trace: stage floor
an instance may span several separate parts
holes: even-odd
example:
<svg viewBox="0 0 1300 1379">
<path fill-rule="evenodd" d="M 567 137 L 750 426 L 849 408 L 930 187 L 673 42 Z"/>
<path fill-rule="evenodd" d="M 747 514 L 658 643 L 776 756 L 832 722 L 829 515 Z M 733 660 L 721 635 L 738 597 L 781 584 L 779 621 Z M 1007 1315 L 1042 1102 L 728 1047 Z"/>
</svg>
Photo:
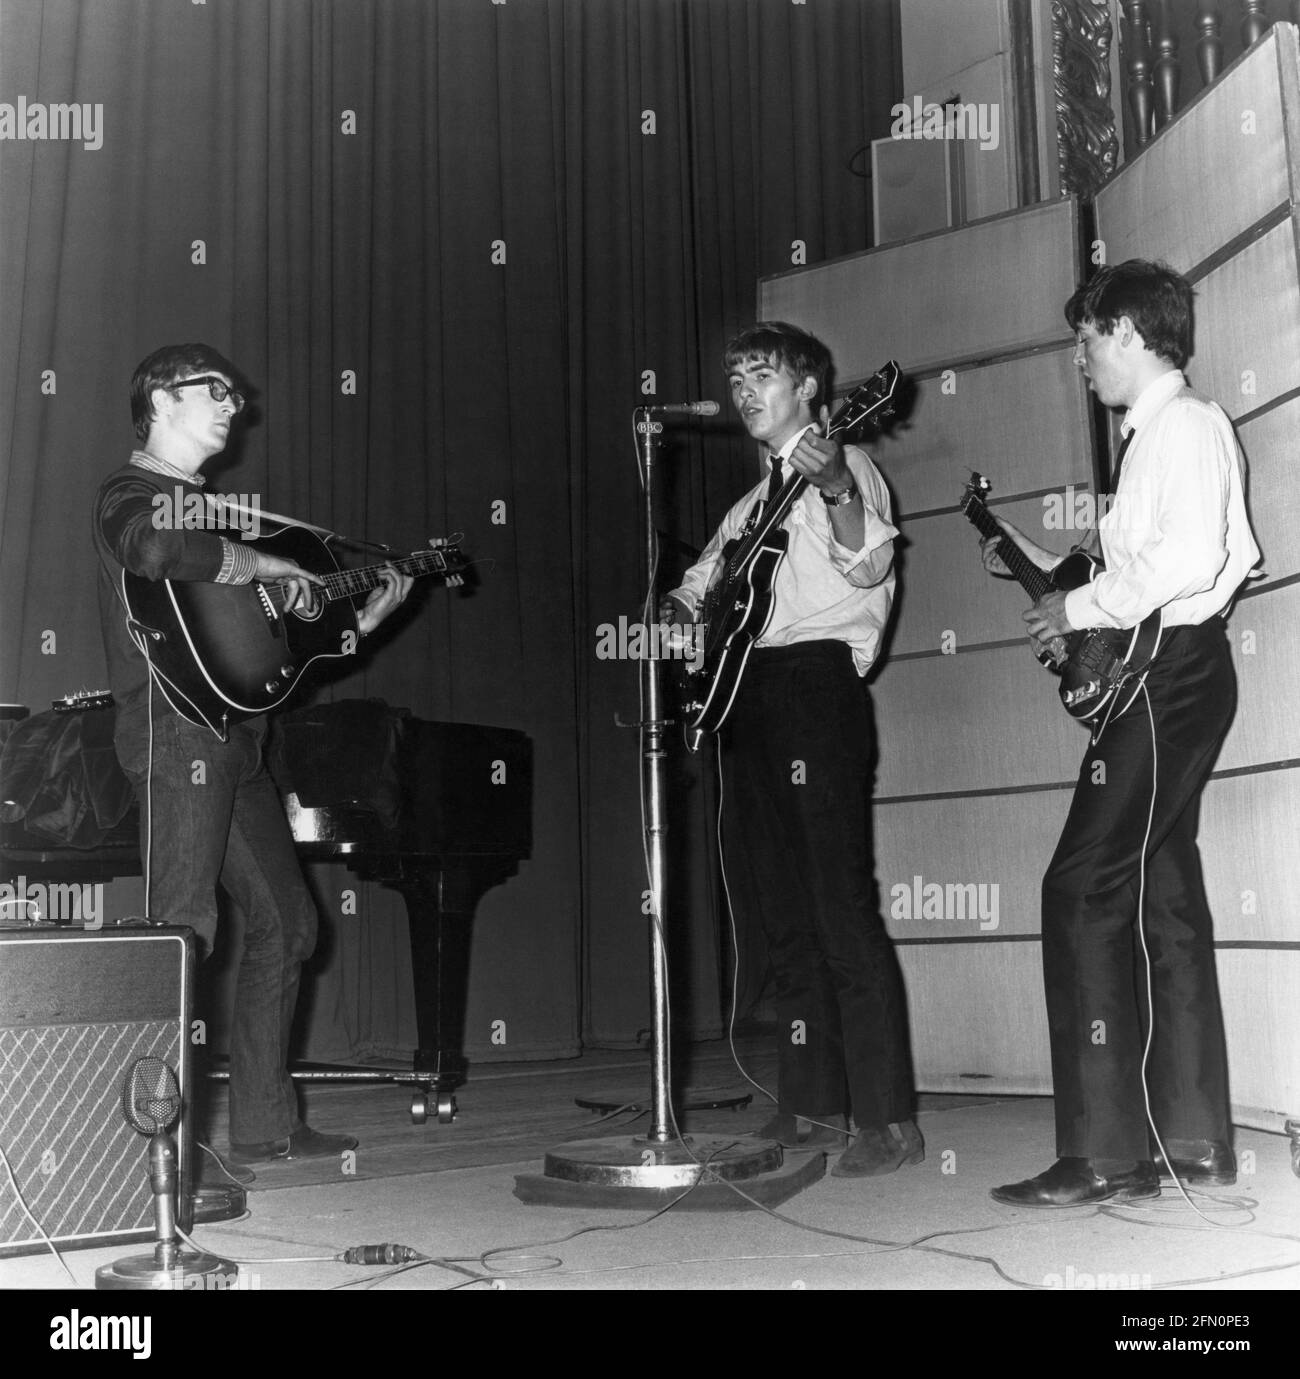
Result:
<svg viewBox="0 0 1300 1379">
<path fill-rule="evenodd" d="M 928 1146 L 925 1163 L 879 1179 L 820 1178 L 776 1211 L 651 1211 L 526 1205 L 513 1196 L 515 1175 L 539 1173 L 547 1151 L 574 1140 L 643 1134 L 649 1117 L 628 1112 L 603 1120 L 575 1105 L 575 1098 L 648 1103 L 650 1070 L 645 1055 L 596 1052 L 569 1062 L 484 1065 L 461 1090 L 456 1123 L 412 1125 L 409 1090 L 393 1085 L 312 1085 L 304 1090 L 309 1122 L 322 1131 L 349 1131 L 361 1141 L 353 1163 L 299 1161 L 258 1168 L 242 1220 L 196 1228 L 203 1248 L 241 1261 L 250 1289 L 378 1290 L 795 1289 L 1060 1290 L 1123 1289 L 1293 1290 L 1300 1286 L 1300 1180 L 1292 1175 L 1286 1138 L 1239 1129 L 1237 1151 L 1251 1166 L 1234 1188 L 1205 1190 L 1193 1198 L 1215 1224 L 1207 1224 L 1168 1188 L 1157 1201 L 1128 1207 L 1045 1212 L 1004 1208 L 988 1198 L 989 1187 L 1039 1172 L 1054 1160 L 1050 1099 L 923 1095 L 918 1120 Z M 723 1041 L 692 1048 L 680 1086 L 688 1097 L 749 1091 Z M 330 1255 L 352 1245 L 397 1242 L 440 1261 L 381 1278 L 385 1270 L 330 1262 L 272 1263 L 271 1258 Z M 682 1128 L 710 1139 L 742 1137 L 766 1120 L 771 1106 L 757 1094 L 748 1109 L 691 1113 Z M 72 1283 L 49 1253 L 0 1261 L 0 1288 L 62 1288 Z M 132 1246 L 64 1253 L 77 1285 L 92 1287 L 96 1266 L 143 1250 Z M 738 1044 L 748 1071 L 770 1087 L 775 1063 L 767 1039 L 746 1039 Z M 213 1090 L 212 1140 L 224 1149 L 225 1090 Z"/>
</svg>

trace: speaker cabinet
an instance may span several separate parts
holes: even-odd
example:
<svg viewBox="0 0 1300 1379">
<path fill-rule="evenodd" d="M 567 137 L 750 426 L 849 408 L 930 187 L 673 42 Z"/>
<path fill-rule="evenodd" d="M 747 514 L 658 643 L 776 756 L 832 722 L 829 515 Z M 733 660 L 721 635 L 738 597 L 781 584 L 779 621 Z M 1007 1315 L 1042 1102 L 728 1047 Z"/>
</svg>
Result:
<svg viewBox="0 0 1300 1379">
<path fill-rule="evenodd" d="M 192 934 L 188 928 L 161 927 L 126 930 L 0 930 L 0 1142 L 13 1177 L 0 1165 L 0 1257 L 44 1251 L 42 1232 L 59 1248 L 86 1248 L 153 1238 L 153 1205 L 148 1180 L 148 1140 L 129 1126 L 122 1111 L 123 1086 L 134 1063 L 141 1057 L 158 1056 L 176 1072 L 182 1095 L 182 1118 L 173 1128 L 179 1166 L 178 1219 L 189 1230 L 192 1149 L 188 1112 L 191 1100 L 190 1025 L 194 958 Z"/>
</svg>

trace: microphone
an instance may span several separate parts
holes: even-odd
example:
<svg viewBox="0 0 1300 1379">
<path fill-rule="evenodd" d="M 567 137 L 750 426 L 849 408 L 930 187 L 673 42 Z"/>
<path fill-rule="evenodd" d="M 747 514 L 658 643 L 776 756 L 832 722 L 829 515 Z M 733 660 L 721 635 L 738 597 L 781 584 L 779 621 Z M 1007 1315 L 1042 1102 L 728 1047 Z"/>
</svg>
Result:
<svg viewBox="0 0 1300 1379">
<path fill-rule="evenodd" d="M 133 1063 L 122 1086 L 122 1109 L 127 1123 L 140 1134 L 149 1137 L 149 1183 L 154 1205 L 154 1252 L 115 1261 L 96 1270 L 96 1288 L 114 1290 L 159 1290 L 237 1286 L 238 1266 L 218 1257 L 182 1249 L 178 1242 L 176 1199 L 178 1178 L 176 1145 L 168 1131 L 181 1113 L 183 1102 L 176 1073 L 162 1058 L 145 1055 Z"/>
<path fill-rule="evenodd" d="M 720 409 L 717 401 L 698 401 L 694 402 L 667 404 L 648 406 L 644 410 L 654 413 L 704 416 L 712 416 L 717 415 Z"/>
</svg>

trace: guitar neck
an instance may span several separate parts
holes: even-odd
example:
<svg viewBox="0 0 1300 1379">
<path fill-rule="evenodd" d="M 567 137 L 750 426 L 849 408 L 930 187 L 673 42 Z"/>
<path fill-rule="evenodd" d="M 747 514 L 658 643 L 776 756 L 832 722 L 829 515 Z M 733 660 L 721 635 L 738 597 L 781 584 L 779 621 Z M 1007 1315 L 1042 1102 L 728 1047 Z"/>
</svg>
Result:
<svg viewBox="0 0 1300 1379">
<path fill-rule="evenodd" d="M 998 538 L 996 553 L 1031 598 L 1036 602 L 1052 589 L 1051 577 L 1033 562 L 1012 539 L 1007 536 L 983 502 L 972 495 L 967 499 L 963 509 L 965 516 L 984 536 Z"/>
<path fill-rule="evenodd" d="M 323 587 L 319 592 L 328 600 L 353 597 L 370 591 L 379 585 L 386 565 L 390 565 L 401 574 L 417 577 L 446 571 L 450 568 L 446 550 L 430 550 L 396 558 L 387 563 L 333 572 L 322 575 Z"/>
</svg>

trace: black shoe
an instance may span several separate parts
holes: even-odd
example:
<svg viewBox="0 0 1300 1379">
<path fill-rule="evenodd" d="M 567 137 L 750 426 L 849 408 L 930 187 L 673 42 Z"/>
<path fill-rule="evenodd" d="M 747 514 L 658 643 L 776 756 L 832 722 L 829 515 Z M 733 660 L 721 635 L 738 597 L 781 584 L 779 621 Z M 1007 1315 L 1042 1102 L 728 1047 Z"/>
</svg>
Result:
<svg viewBox="0 0 1300 1379">
<path fill-rule="evenodd" d="M 1043 1207 L 1062 1207 L 1097 1204 L 1106 1201 L 1119 1202 L 1158 1197 L 1161 1193 L 1153 1162 L 1141 1161 L 1131 1170 L 1100 1177 L 1093 1169 L 1091 1159 L 1070 1157 L 1059 1159 L 1051 1168 L 1033 1178 L 992 1189 L 989 1194 L 995 1201 L 1014 1206 Z"/>
<path fill-rule="evenodd" d="M 923 1163 L 925 1155 L 923 1139 L 913 1120 L 891 1123 L 884 1127 L 860 1129 L 851 1145 L 831 1169 L 832 1176 L 856 1177 L 865 1176 L 879 1176 L 896 1171 L 900 1166 Z"/>
<path fill-rule="evenodd" d="M 264 1142 L 238 1144 L 231 1142 L 229 1159 L 238 1164 L 245 1164 L 290 1159 L 335 1157 L 358 1146 L 358 1141 L 352 1136 L 322 1134 L 303 1124 L 286 1138 Z"/>
<path fill-rule="evenodd" d="M 1171 1140 L 1167 1142 L 1173 1167 L 1158 1150 L 1154 1155 L 1155 1167 L 1161 1178 L 1172 1182 L 1175 1176 L 1186 1184 L 1228 1186 L 1235 1184 L 1237 1177 L 1235 1156 L 1230 1146 L 1223 1141 L 1187 1141 Z"/>
</svg>

